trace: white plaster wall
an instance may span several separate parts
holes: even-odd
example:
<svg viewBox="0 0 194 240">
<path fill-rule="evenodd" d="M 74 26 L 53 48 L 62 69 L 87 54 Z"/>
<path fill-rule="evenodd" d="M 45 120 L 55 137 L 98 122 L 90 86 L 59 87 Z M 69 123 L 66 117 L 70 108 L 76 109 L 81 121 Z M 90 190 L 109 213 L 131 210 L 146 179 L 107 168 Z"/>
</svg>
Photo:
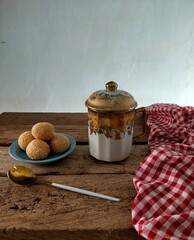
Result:
<svg viewBox="0 0 194 240">
<path fill-rule="evenodd" d="M 83 112 L 87 110 L 84 103 L 87 98 L 92 92 L 104 88 L 105 83 L 112 80 L 118 82 L 119 88 L 131 93 L 142 107 L 158 102 L 175 103 L 182 105 L 194 105 L 194 0 L 188 0 L 0 0 L 0 112 L 9 111 Z"/>
</svg>

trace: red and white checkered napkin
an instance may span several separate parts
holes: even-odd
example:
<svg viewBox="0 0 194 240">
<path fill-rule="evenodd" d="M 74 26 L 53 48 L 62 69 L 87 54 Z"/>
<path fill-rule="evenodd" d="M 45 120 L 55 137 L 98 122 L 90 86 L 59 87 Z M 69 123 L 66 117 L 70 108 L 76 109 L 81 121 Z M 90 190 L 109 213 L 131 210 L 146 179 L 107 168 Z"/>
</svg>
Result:
<svg viewBox="0 0 194 240">
<path fill-rule="evenodd" d="M 134 226 L 138 233 L 147 239 L 152 240 L 194 240 L 194 107 L 183 107 L 173 104 L 155 104 L 150 106 L 146 109 L 148 116 L 147 123 L 151 130 L 148 140 L 151 149 L 151 153 L 143 160 L 137 170 L 133 179 L 137 194 L 132 207 L 132 221 Z"/>
</svg>

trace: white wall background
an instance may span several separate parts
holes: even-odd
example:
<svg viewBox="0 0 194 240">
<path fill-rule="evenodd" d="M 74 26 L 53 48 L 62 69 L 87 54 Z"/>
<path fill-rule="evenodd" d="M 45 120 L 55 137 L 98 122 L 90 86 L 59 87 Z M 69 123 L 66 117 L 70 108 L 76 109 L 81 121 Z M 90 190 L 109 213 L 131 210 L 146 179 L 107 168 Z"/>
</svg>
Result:
<svg viewBox="0 0 194 240">
<path fill-rule="evenodd" d="M 156 102 L 175 103 L 182 105 L 194 105 L 194 0 L 189 0 L 0 0 L 0 112 L 8 111 L 71 112 L 86 112 L 85 101 L 92 92 L 104 88 L 105 83 L 112 80 L 117 82 L 120 89 L 130 92 L 138 102 L 140 106 L 146 106 Z"/>
</svg>

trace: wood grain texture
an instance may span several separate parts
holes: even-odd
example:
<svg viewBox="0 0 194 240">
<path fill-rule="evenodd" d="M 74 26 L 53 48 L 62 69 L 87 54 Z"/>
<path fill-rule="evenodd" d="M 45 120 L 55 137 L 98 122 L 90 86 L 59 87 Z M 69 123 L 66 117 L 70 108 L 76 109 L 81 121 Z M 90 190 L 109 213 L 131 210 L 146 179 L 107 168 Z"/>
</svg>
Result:
<svg viewBox="0 0 194 240">
<path fill-rule="evenodd" d="M 142 144 L 147 137 L 133 144 L 131 154 L 126 160 L 115 163 L 108 163 L 94 159 L 89 153 L 88 139 L 87 134 L 87 114 L 71 113 L 4 113 L 0 115 L 0 220 L 0 239 L 5 240 L 41 240 L 51 239 L 58 240 L 89 240 L 93 239 L 98 240 L 143 240 L 134 229 L 131 220 L 131 207 L 136 194 L 133 184 L 133 176 L 140 163 L 149 152 L 149 148 L 147 144 Z M 54 124 L 57 131 L 61 131 L 69 134 L 75 137 L 77 145 L 74 151 L 69 155 L 63 159 L 52 164 L 44 165 L 22 164 L 30 167 L 37 174 L 39 181 L 44 180 L 82 188 L 117 197 L 121 199 L 119 203 L 83 195 L 55 188 L 45 184 L 38 184 L 31 186 L 20 186 L 13 183 L 7 178 L 6 172 L 12 166 L 19 163 L 11 158 L 8 153 L 9 146 L 24 130 L 28 130 L 33 124 L 40 121 L 48 121 Z M 136 130 L 137 134 L 142 131 L 143 117 L 138 114 L 136 120 Z"/>
<path fill-rule="evenodd" d="M 99 236 L 104 233 L 110 237 L 105 239 L 120 239 L 114 235 L 120 232 L 126 240 L 134 231 L 131 222 L 131 207 L 135 194 L 135 190 L 132 184 L 132 177 L 128 174 L 95 174 L 91 175 L 67 175 L 62 180 L 61 176 L 39 176 L 40 182 L 42 179 L 78 187 L 122 198 L 120 202 L 113 202 L 66 191 L 45 185 L 38 184 L 28 187 L 15 185 L 6 178 L 0 178 L 0 187 L 2 190 L 0 193 L 0 205 L 1 211 L 0 236 L 4 236 L 3 232 L 6 233 L 13 231 L 18 232 L 28 232 L 40 234 L 36 239 L 44 239 L 44 236 L 40 235 L 41 231 L 49 229 L 51 231 L 58 232 L 58 235 L 61 231 L 65 234 L 63 238 L 71 232 L 71 239 L 75 239 L 73 235 L 78 233 L 82 236 L 82 232 L 87 232 L 91 234 L 85 239 L 93 238 L 98 232 Z M 99 237 L 98 239 L 104 239 Z"/>
<path fill-rule="evenodd" d="M 0 145 L 9 145 L 15 140 L 16 140 L 21 133 L 30 129 L 34 124 L 38 122 L 45 121 L 52 123 L 55 127 L 55 131 L 63 132 L 69 134 L 75 138 L 78 143 L 83 143 L 88 144 L 88 134 L 87 117 L 87 113 L 2 113 L 0 116 Z M 134 128 L 134 142 L 147 142 L 147 137 L 149 130 L 145 124 L 145 111 L 136 114 Z M 145 133 L 143 136 L 136 139 L 136 136 L 141 135 L 144 131 Z"/>
<path fill-rule="evenodd" d="M 116 174 L 128 173 L 133 175 L 143 158 L 149 153 L 149 149 L 147 145 L 136 145 L 136 144 L 132 146 L 132 151 L 129 157 L 122 161 L 114 163 L 107 163 L 103 161 L 99 161 L 92 157 L 89 153 L 89 145 L 77 145 L 74 151 L 67 157 L 57 162 L 51 164 L 45 165 L 22 164 L 31 168 L 38 174 L 42 175 L 47 174 L 68 175 L 75 174 L 79 175 L 84 174 L 101 174 L 105 173 Z M 21 164 L 10 157 L 8 153 L 9 147 L 0 147 L 0 176 L 5 176 L 7 170 L 14 164 Z"/>
</svg>

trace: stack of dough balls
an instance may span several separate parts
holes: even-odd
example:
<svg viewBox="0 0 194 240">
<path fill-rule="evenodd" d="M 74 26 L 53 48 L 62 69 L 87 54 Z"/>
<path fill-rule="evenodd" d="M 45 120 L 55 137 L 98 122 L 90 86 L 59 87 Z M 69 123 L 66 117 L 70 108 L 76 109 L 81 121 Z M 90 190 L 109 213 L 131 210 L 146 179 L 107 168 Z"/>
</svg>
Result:
<svg viewBox="0 0 194 240">
<path fill-rule="evenodd" d="M 68 138 L 66 136 L 55 133 L 55 131 L 54 127 L 51 123 L 45 122 L 40 122 L 36 124 L 32 127 L 31 131 L 26 131 L 21 134 L 18 139 L 18 144 L 21 149 L 25 151 L 28 157 L 33 160 L 39 160 L 47 158 L 48 156 L 51 152 L 55 153 L 60 154 L 66 151 L 70 146 L 70 142 Z"/>
</svg>

